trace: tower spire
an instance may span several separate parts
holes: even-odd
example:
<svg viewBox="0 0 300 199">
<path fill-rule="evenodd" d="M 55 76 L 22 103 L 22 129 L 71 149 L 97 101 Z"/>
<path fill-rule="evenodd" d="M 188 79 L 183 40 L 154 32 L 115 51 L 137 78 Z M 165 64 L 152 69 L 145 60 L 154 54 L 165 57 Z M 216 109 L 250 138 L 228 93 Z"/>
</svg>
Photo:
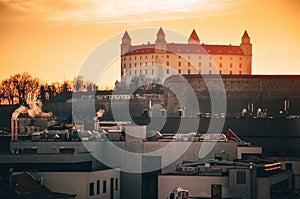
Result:
<svg viewBox="0 0 300 199">
<path fill-rule="evenodd" d="M 200 44 L 200 40 L 195 30 L 194 28 L 188 40 L 188 43 L 191 44 Z"/>
</svg>

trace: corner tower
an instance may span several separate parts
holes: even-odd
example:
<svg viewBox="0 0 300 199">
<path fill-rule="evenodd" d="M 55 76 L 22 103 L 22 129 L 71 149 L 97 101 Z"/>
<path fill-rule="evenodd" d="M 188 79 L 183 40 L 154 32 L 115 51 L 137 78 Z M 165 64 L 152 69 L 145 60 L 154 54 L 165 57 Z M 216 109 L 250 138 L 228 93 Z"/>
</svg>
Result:
<svg viewBox="0 0 300 199">
<path fill-rule="evenodd" d="M 188 44 L 200 44 L 200 40 L 194 28 L 188 40 Z"/>
<path fill-rule="evenodd" d="M 245 30 L 243 35 L 241 39 L 241 42 L 240 47 L 244 54 L 246 61 L 247 65 L 246 63 L 247 73 L 250 74 L 252 73 L 252 44 L 250 42 L 250 38 L 246 30 Z"/>
<path fill-rule="evenodd" d="M 126 30 L 122 38 L 121 49 L 121 55 L 123 55 L 129 52 L 129 51 L 131 47 L 131 39 L 127 31 Z"/>
<path fill-rule="evenodd" d="M 165 39 L 165 34 L 162 28 L 160 26 L 160 28 L 157 34 L 157 38 L 155 42 L 155 51 L 158 52 L 166 52 L 167 44 L 166 40 Z"/>
</svg>

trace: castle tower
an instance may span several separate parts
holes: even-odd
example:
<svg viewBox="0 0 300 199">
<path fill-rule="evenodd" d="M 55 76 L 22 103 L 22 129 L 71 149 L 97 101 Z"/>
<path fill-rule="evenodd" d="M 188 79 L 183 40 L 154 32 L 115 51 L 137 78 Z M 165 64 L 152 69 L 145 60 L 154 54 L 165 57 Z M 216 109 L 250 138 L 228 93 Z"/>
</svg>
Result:
<svg viewBox="0 0 300 199">
<path fill-rule="evenodd" d="M 155 42 L 155 52 L 166 52 L 166 47 L 167 43 L 165 39 L 165 34 L 162 28 L 160 26 L 160 28 L 157 34 L 157 38 Z"/>
<path fill-rule="evenodd" d="M 123 55 L 129 52 L 129 51 L 131 47 L 131 39 L 127 31 L 126 30 L 122 38 L 121 51 L 121 55 Z"/>
<path fill-rule="evenodd" d="M 252 44 L 250 42 L 250 38 L 246 30 L 245 31 L 241 39 L 241 43 L 240 46 L 242 50 L 245 55 L 250 55 L 251 57 L 252 53 Z"/>
<path fill-rule="evenodd" d="M 188 44 L 200 44 L 200 40 L 194 28 L 188 40 Z"/>
<path fill-rule="evenodd" d="M 248 74 L 251 74 L 252 68 L 252 44 L 250 42 L 250 38 L 246 30 L 245 30 L 243 35 L 241 39 L 241 43 L 240 46 L 245 56 L 247 64 L 247 66 L 246 66 L 248 70 Z"/>
</svg>

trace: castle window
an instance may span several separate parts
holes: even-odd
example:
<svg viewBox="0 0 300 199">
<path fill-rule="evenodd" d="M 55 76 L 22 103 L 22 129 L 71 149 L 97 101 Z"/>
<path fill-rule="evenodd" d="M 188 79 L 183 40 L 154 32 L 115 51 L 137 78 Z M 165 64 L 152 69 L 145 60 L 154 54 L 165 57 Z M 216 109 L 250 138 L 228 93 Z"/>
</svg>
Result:
<svg viewBox="0 0 300 199">
<path fill-rule="evenodd" d="M 131 63 L 129 63 L 129 68 L 131 68 Z"/>
<path fill-rule="evenodd" d="M 169 61 L 168 62 L 167 60 L 166 65 L 169 66 Z"/>
<path fill-rule="evenodd" d="M 145 73 L 147 76 L 147 70 L 146 68 Z"/>
<path fill-rule="evenodd" d="M 230 63 L 230 68 L 232 68 L 232 63 Z"/>
<path fill-rule="evenodd" d="M 138 71 L 134 70 L 136 76 L 137 73 L 137 72 Z"/>
<path fill-rule="evenodd" d="M 145 62 L 145 66 L 147 66 L 147 62 Z"/>
<path fill-rule="evenodd" d="M 191 65 L 190 61 L 189 63 L 188 61 L 188 67 L 192 66 Z"/>
<path fill-rule="evenodd" d="M 140 70 L 140 75 L 142 75 L 142 70 Z"/>
<path fill-rule="evenodd" d="M 123 60 L 126 61 L 126 57 L 125 56 Z"/>
<path fill-rule="evenodd" d="M 201 62 L 199 62 L 198 66 L 201 67 Z"/>
<path fill-rule="evenodd" d="M 232 75 L 232 70 L 230 70 L 230 75 Z"/>
<path fill-rule="evenodd" d="M 154 55 L 152 55 L 152 60 L 154 57 Z"/>
<path fill-rule="evenodd" d="M 142 58 L 142 56 L 140 56 L 140 61 Z"/>
<path fill-rule="evenodd" d="M 152 65 L 153 67 L 154 63 L 152 60 Z"/>
<path fill-rule="evenodd" d="M 156 58 L 158 58 L 158 55 L 156 55 Z"/>
<path fill-rule="evenodd" d="M 190 69 L 188 69 L 188 74 L 190 74 Z"/>
<path fill-rule="evenodd" d="M 167 58 L 169 58 L 169 55 L 167 55 Z"/>
<path fill-rule="evenodd" d="M 181 62 L 178 62 L 178 66 L 181 66 Z"/>
<path fill-rule="evenodd" d="M 242 57 L 239 57 L 239 60 L 242 60 Z"/>
<path fill-rule="evenodd" d="M 89 183 L 89 195 L 92 196 L 94 195 L 94 183 Z"/>
<path fill-rule="evenodd" d="M 242 64 L 240 62 L 239 67 L 242 68 Z"/>
<path fill-rule="evenodd" d="M 147 59 L 147 56 L 145 56 L 145 59 Z"/>
<path fill-rule="evenodd" d="M 181 56 L 178 56 L 179 59 L 181 59 Z"/>
<path fill-rule="evenodd" d="M 138 63 L 135 63 L 135 68 L 137 64 Z"/>
<path fill-rule="evenodd" d="M 242 71 L 239 71 L 240 76 L 242 73 Z"/>
<path fill-rule="evenodd" d="M 222 72 L 223 71 L 219 70 L 219 73 L 222 74 Z"/>
<path fill-rule="evenodd" d="M 135 59 L 136 61 L 136 57 L 135 55 Z"/>
<path fill-rule="evenodd" d="M 140 62 L 140 66 L 142 66 L 142 62 Z"/>
<path fill-rule="evenodd" d="M 222 67 L 222 63 L 220 63 L 219 65 L 220 69 Z"/>
<path fill-rule="evenodd" d="M 178 73 L 181 74 L 181 69 L 178 69 Z"/>
<path fill-rule="evenodd" d="M 126 64 L 124 64 L 124 68 L 126 68 Z"/>
<path fill-rule="evenodd" d="M 222 60 L 222 57 L 220 57 L 220 60 Z"/>
<path fill-rule="evenodd" d="M 129 57 L 129 61 L 131 61 L 131 57 Z"/>
<path fill-rule="evenodd" d="M 100 180 L 97 180 L 97 194 L 100 194 Z"/>
<path fill-rule="evenodd" d="M 166 74 L 169 74 L 169 69 L 166 69 Z"/>
</svg>

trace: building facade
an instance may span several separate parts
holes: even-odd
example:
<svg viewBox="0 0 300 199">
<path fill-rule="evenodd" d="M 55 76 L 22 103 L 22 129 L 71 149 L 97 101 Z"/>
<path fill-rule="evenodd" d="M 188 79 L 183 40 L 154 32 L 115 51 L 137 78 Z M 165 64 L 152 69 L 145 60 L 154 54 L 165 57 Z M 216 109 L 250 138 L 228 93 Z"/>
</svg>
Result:
<svg viewBox="0 0 300 199">
<path fill-rule="evenodd" d="M 245 31 L 241 39 L 240 45 L 215 45 L 200 43 L 200 40 L 195 30 L 192 31 L 187 43 L 168 43 L 166 40 L 166 36 L 162 28 L 160 28 L 156 36 L 156 40 L 154 44 L 149 43 L 140 45 L 131 45 L 131 39 L 127 31 L 125 33 L 122 38 L 121 51 L 121 77 L 128 76 L 159 77 L 178 73 L 181 74 L 235 74 L 239 75 L 244 74 L 250 75 L 252 66 L 252 45 L 247 31 Z"/>
</svg>

